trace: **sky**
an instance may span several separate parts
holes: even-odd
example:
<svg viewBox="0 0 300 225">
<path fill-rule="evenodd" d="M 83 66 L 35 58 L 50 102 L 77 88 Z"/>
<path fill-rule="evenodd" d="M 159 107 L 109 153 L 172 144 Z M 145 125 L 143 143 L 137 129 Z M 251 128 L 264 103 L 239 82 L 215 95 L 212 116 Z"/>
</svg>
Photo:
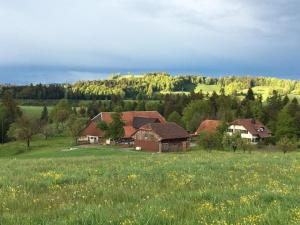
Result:
<svg viewBox="0 0 300 225">
<path fill-rule="evenodd" d="M 191 73 L 195 74 L 222 75 L 263 75 L 294 79 L 300 79 L 300 0 L 142 0 L 28 0 L 24 1 L 16 0 L 0 0 L 0 83 L 57 82 L 73 82 L 78 80 L 106 78 L 111 73 L 132 73 L 162 71 L 177 74 Z"/>
</svg>

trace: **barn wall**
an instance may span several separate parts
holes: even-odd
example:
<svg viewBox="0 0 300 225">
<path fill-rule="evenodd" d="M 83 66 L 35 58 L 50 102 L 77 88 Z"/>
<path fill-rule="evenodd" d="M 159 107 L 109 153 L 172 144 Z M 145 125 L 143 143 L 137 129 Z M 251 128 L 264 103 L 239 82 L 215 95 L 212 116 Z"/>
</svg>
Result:
<svg viewBox="0 0 300 225">
<path fill-rule="evenodd" d="M 137 147 L 141 147 L 143 151 L 144 150 L 154 152 L 158 152 L 159 150 L 159 143 L 157 142 L 151 141 L 139 140 L 135 140 L 134 144 L 136 148 Z"/>
<path fill-rule="evenodd" d="M 172 152 L 183 151 L 187 150 L 188 147 L 189 149 L 189 142 L 187 138 L 181 139 L 179 139 L 165 140 L 161 142 L 159 141 L 159 137 L 155 133 L 151 131 L 139 130 L 134 136 L 134 143 L 135 147 L 141 147 L 142 150 L 150 151 L 155 152 Z"/>
<path fill-rule="evenodd" d="M 187 140 L 165 140 L 167 141 L 163 141 L 162 146 L 162 152 L 169 152 L 186 151 L 189 147 L 189 141 Z"/>
<path fill-rule="evenodd" d="M 134 143 L 135 147 L 141 147 L 143 151 L 144 150 L 148 151 L 157 152 L 159 151 L 159 143 L 157 135 L 151 131 L 147 131 L 141 130 L 134 135 Z"/>
</svg>

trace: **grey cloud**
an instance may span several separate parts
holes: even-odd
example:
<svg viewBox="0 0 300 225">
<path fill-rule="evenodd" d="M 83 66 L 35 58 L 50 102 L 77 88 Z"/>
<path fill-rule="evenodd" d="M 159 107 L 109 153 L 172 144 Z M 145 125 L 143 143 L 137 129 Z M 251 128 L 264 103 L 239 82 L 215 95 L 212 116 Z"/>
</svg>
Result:
<svg viewBox="0 0 300 225">
<path fill-rule="evenodd" d="M 279 71 L 288 74 L 299 73 L 300 68 L 297 64 L 297 60 L 300 56 L 300 47 L 298 42 L 300 31 L 300 2 L 295 0 L 162 0 L 158 1 L 150 0 L 80 0 L 76 1 L 66 0 L 28 0 L 24 1 L 12 0 L 0 0 L 0 77 L 5 66 L 14 67 L 32 65 L 50 67 L 68 67 L 70 72 L 75 67 L 90 68 L 121 68 L 125 71 L 133 68 L 140 69 L 165 69 L 180 68 L 188 70 L 207 68 L 211 70 L 228 72 L 242 71 L 243 65 L 245 69 L 253 67 L 253 72 L 259 71 Z"/>
</svg>

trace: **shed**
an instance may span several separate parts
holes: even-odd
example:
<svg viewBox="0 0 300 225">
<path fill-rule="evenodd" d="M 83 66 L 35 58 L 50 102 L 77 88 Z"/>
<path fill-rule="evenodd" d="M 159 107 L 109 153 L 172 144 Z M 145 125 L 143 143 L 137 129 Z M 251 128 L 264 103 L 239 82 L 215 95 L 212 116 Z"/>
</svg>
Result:
<svg viewBox="0 0 300 225">
<path fill-rule="evenodd" d="M 143 150 L 155 152 L 169 152 L 184 151 L 188 149 L 190 144 L 190 135 L 181 127 L 175 123 L 151 123 L 146 125 L 145 125 L 140 128 L 135 132 L 133 136 L 134 142 L 135 147 L 141 148 Z"/>
</svg>

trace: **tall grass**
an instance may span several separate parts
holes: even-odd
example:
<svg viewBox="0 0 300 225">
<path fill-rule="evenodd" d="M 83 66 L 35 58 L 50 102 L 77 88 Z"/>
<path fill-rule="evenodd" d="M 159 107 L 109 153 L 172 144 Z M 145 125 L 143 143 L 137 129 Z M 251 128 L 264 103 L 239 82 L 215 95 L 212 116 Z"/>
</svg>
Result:
<svg viewBox="0 0 300 225">
<path fill-rule="evenodd" d="M 101 147 L 93 148 L 79 148 L 72 151 L 62 151 L 68 147 L 67 141 L 59 140 L 57 146 L 52 146 L 57 141 L 53 139 L 48 142 L 48 146 L 36 146 L 31 152 L 0 158 L 0 224 L 120 224 L 124 225 L 135 224 L 179 224 L 268 224 L 272 225 L 281 224 L 300 224 L 300 153 L 295 152 L 285 155 L 281 153 L 263 153 L 257 152 L 250 154 L 223 152 L 212 152 L 196 151 L 183 154 L 155 154 Z M 0 153 L 5 150 L 1 147 Z"/>
</svg>

